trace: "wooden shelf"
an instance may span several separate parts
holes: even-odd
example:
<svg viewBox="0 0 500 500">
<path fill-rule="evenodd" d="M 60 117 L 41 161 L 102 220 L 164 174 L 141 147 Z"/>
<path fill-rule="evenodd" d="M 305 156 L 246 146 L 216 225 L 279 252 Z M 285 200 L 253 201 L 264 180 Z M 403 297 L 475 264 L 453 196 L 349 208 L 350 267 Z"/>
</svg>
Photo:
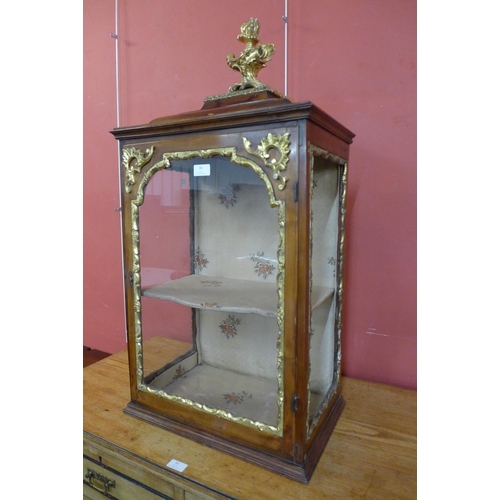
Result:
<svg viewBox="0 0 500 500">
<path fill-rule="evenodd" d="M 256 281 L 204 275 L 191 275 L 182 278 L 143 288 L 142 295 L 146 297 L 172 301 L 180 304 L 198 309 L 245 313 L 253 313 L 270 317 L 276 317 L 278 302 L 277 286 L 275 281 Z M 312 308 L 317 307 L 333 294 L 333 288 L 314 287 L 312 293 Z"/>
</svg>

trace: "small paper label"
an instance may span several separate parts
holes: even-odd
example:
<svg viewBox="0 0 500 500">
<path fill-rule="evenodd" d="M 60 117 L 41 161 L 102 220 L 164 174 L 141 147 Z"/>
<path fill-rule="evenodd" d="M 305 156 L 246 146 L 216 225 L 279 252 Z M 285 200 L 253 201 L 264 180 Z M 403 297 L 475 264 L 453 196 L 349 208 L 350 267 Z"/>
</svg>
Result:
<svg viewBox="0 0 500 500">
<path fill-rule="evenodd" d="M 198 164 L 193 166 L 193 175 L 196 176 L 210 176 L 210 164 Z"/>
<path fill-rule="evenodd" d="M 183 472 L 188 465 L 177 460 L 173 459 L 167 464 L 167 467 L 169 467 L 180 472 Z"/>
</svg>

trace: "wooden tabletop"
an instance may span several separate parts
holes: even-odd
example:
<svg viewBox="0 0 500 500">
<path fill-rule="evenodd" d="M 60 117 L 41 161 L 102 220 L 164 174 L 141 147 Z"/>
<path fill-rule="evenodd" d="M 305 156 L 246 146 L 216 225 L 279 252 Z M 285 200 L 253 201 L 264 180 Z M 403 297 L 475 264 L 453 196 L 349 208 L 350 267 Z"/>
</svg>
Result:
<svg viewBox="0 0 500 500">
<path fill-rule="evenodd" d="M 416 499 L 417 486 L 416 391 L 407 390 L 343 377 L 344 395 L 347 404 L 309 484 L 304 485 L 277 475 L 224 453 L 191 441 L 124 414 L 123 410 L 129 401 L 128 362 L 125 350 L 84 368 L 84 431 L 107 441 L 166 469 L 166 464 L 173 459 L 189 464 L 181 475 L 187 479 L 202 483 L 212 489 L 242 500 L 333 499 Z"/>
</svg>

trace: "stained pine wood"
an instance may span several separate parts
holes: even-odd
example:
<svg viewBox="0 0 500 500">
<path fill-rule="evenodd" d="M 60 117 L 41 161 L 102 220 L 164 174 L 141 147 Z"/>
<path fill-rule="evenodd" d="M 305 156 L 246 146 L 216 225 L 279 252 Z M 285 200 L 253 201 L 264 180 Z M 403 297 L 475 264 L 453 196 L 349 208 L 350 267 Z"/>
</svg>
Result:
<svg viewBox="0 0 500 500">
<path fill-rule="evenodd" d="M 130 464 L 131 456 L 144 469 L 154 469 L 156 481 L 171 482 L 173 477 L 180 481 L 176 488 L 190 488 L 206 498 L 270 499 L 358 499 L 416 499 L 416 392 L 348 378 L 343 379 L 343 392 L 347 405 L 308 485 L 301 484 L 226 454 L 136 419 L 123 413 L 130 399 L 127 353 L 122 351 L 84 369 L 84 441 L 91 439 L 103 440 L 129 466 L 123 465 L 129 472 L 135 470 Z M 165 466 L 172 458 L 189 464 L 182 474 L 173 473 Z"/>
</svg>

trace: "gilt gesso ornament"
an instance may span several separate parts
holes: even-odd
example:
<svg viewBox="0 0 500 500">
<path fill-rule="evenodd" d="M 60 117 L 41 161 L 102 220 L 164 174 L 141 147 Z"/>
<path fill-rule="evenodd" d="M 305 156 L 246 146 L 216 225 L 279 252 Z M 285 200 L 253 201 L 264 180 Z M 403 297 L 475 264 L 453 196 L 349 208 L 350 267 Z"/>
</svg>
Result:
<svg viewBox="0 0 500 500">
<path fill-rule="evenodd" d="M 280 173 L 284 171 L 289 160 L 290 144 L 289 133 L 274 135 L 269 132 L 268 136 L 262 139 L 260 144 L 255 151 L 252 151 L 252 145 L 248 139 L 242 138 L 245 150 L 252 155 L 261 158 L 266 166 L 270 168 L 274 171 L 273 178 L 282 182 L 278 185 L 278 190 L 283 190 L 288 179 Z"/>
<path fill-rule="evenodd" d="M 266 62 L 270 61 L 275 51 L 274 44 L 269 44 L 261 45 L 258 35 L 260 27 L 257 18 L 252 18 L 247 22 L 243 23 L 241 27 L 241 32 L 236 39 L 246 44 L 245 48 L 237 58 L 233 53 L 227 54 L 227 62 L 230 68 L 241 73 L 242 77 L 242 81 L 230 87 L 228 92 L 234 92 L 249 89 L 260 90 L 264 90 L 268 88 L 257 79 L 258 72 L 266 66 Z"/>
<path fill-rule="evenodd" d="M 145 154 L 141 151 L 133 147 L 122 150 L 122 160 L 125 170 L 125 191 L 130 194 L 132 186 L 135 184 L 135 175 L 141 172 L 142 167 L 148 163 L 151 159 L 154 151 L 154 146 L 146 150 Z"/>
</svg>

